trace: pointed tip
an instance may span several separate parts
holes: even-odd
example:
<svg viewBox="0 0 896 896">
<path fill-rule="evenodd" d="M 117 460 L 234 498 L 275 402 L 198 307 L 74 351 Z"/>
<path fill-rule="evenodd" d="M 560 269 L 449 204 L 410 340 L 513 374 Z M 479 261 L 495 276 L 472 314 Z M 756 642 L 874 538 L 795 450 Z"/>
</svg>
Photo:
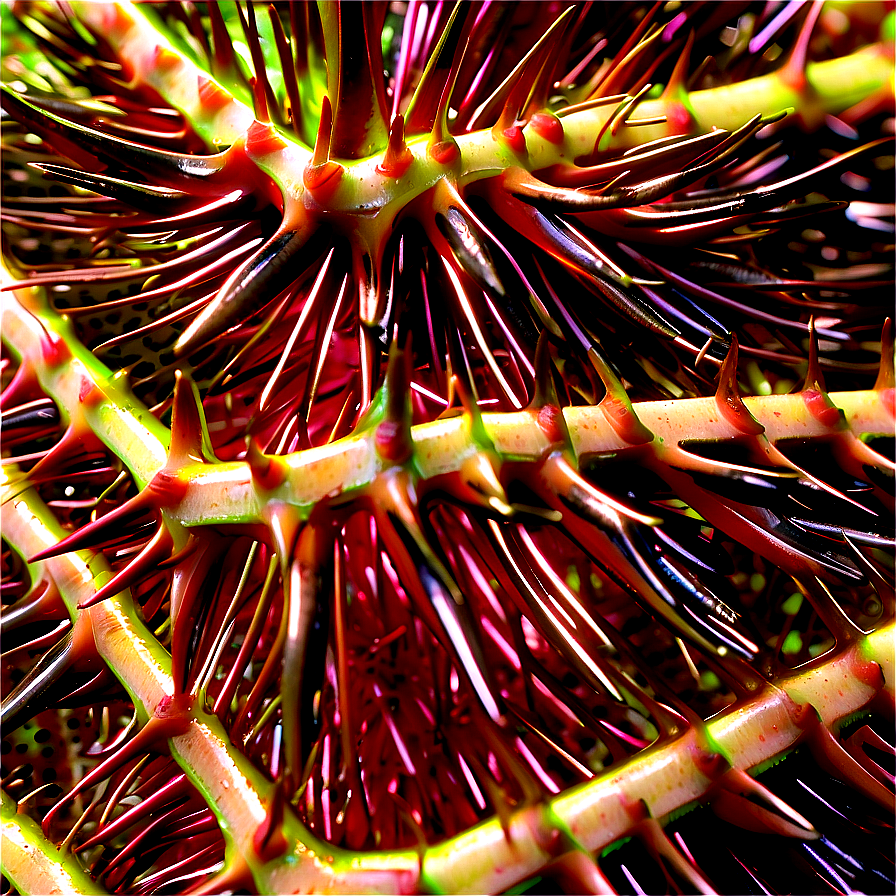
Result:
<svg viewBox="0 0 896 896">
<path fill-rule="evenodd" d="M 318 168 L 329 162 L 332 136 L 332 105 L 328 95 L 324 95 L 321 104 L 321 111 L 311 163 L 311 168 Z"/>
<path fill-rule="evenodd" d="M 472 5 L 457 0 L 433 52 L 429 59 L 405 111 L 406 124 L 410 133 L 417 134 L 429 132 L 447 134 L 447 111 L 454 88 L 458 69 L 465 50 L 469 31 L 476 17 L 471 10 Z M 444 65 L 448 53 L 452 53 L 450 65 Z M 431 142 L 436 144 L 446 141 L 444 137 Z"/>
<path fill-rule="evenodd" d="M 547 405 L 557 406 L 559 403 L 552 374 L 552 361 L 550 349 L 550 340 L 546 332 L 542 330 L 537 342 L 534 366 L 535 370 L 534 391 L 530 407 L 536 411 Z"/>
<path fill-rule="evenodd" d="M 495 139 L 507 141 L 513 127 L 519 116 L 520 110 L 516 95 L 516 91 L 511 91 L 507 98 L 495 124 L 492 128 L 492 134 Z"/>
<path fill-rule="evenodd" d="M 96 550 L 105 542 L 121 536 L 125 527 L 136 518 L 156 509 L 157 501 L 151 488 L 145 488 L 135 496 L 109 513 L 83 526 L 65 538 L 30 557 L 29 562 L 38 562 L 73 551 L 86 550 Z"/>
<path fill-rule="evenodd" d="M 293 261 L 293 256 L 303 248 L 314 231 L 301 225 L 294 229 L 288 229 L 284 226 L 233 270 L 230 276 L 175 343 L 174 354 L 179 359 L 189 356 L 243 321 L 274 298 L 291 283 L 301 259 Z M 263 241 L 259 238 L 251 241 L 245 248 L 250 251 Z"/>
<path fill-rule="evenodd" d="M 894 377 L 894 330 L 892 318 L 887 317 L 884 323 L 881 336 L 881 355 L 880 366 L 877 379 L 874 386 L 875 390 L 882 391 L 886 389 L 893 389 L 896 384 L 896 377 Z"/>
<path fill-rule="evenodd" d="M 792 46 L 789 57 L 779 71 L 779 77 L 790 87 L 800 92 L 807 90 L 809 87 L 806 75 L 808 52 L 811 36 L 822 10 L 823 3 L 819 0 L 814 0 L 798 32 L 797 37 Z"/>
<path fill-rule="evenodd" d="M 171 440 L 169 452 L 169 465 L 175 469 L 185 464 L 209 462 L 214 458 L 204 412 L 198 390 L 190 375 L 182 370 L 177 370 L 175 374 L 175 382 L 172 411 Z"/>
<path fill-rule="evenodd" d="M 146 576 L 156 571 L 160 563 L 168 559 L 174 546 L 173 539 L 165 523 L 160 523 L 146 546 L 120 571 L 90 597 L 78 604 L 78 609 L 87 609 L 129 588 Z"/>
<path fill-rule="evenodd" d="M 312 156 L 303 173 L 303 182 L 305 187 L 314 193 L 317 200 L 322 201 L 329 197 L 339 184 L 345 169 L 337 162 L 331 159 L 333 135 L 333 117 L 330 99 L 325 95 L 322 101 L 320 118 Z"/>
<path fill-rule="evenodd" d="M 384 175 L 395 178 L 401 177 L 413 161 L 413 156 L 408 147 L 405 138 L 405 124 L 403 115 L 399 112 L 395 116 L 391 122 L 386 150 L 382 161 L 378 166 L 378 170 Z"/>
<path fill-rule="evenodd" d="M 690 64 L 690 59 L 695 40 L 695 31 L 691 29 L 679 57 L 676 62 L 672 72 L 663 92 L 663 99 L 683 101 L 688 95 L 686 84 Z"/>
<path fill-rule="evenodd" d="M 749 435 L 760 435 L 765 431 L 764 426 L 755 419 L 743 401 L 737 378 L 739 345 L 736 335 L 732 334 L 730 347 L 719 373 L 719 378 L 715 398 L 716 404 L 720 412 L 739 432 Z"/>
<path fill-rule="evenodd" d="M 375 442 L 378 454 L 385 460 L 398 464 L 406 462 L 413 455 L 413 441 L 411 435 L 411 416 L 410 391 L 412 374 L 413 356 L 411 349 L 411 335 L 410 330 L 402 347 L 396 334 L 390 347 L 387 370 L 383 388 L 385 393 L 384 418 L 376 429 Z"/>
<path fill-rule="evenodd" d="M 557 18 L 548 29 L 543 39 L 545 48 L 542 56 L 543 60 L 536 74 L 525 110 L 527 114 L 540 111 L 547 111 L 550 94 L 556 78 L 557 68 L 563 56 L 564 50 L 569 50 L 567 41 L 576 6 L 568 6 Z"/>
<path fill-rule="evenodd" d="M 809 356 L 807 373 L 802 391 L 826 392 L 824 378 L 819 361 L 817 330 L 814 315 L 809 322 Z"/>
<path fill-rule="evenodd" d="M 253 483 L 264 491 L 271 491 L 277 488 L 287 480 L 288 470 L 286 463 L 279 457 L 264 454 L 251 434 L 246 437 L 246 452 L 244 458 L 249 467 Z"/>
<path fill-rule="evenodd" d="M 569 446 L 571 442 L 567 424 L 560 403 L 553 378 L 552 361 L 549 336 L 543 330 L 537 342 L 534 367 L 535 373 L 533 396 L 528 408 L 535 413 L 538 426 L 551 444 Z"/>
<path fill-rule="evenodd" d="M 654 435 L 639 419 L 623 384 L 602 354 L 593 345 L 588 351 L 589 360 L 603 383 L 606 393 L 599 403 L 599 407 L 617 435 L 630 445 L 646 444 L 653 440 Z"/>
</svg>

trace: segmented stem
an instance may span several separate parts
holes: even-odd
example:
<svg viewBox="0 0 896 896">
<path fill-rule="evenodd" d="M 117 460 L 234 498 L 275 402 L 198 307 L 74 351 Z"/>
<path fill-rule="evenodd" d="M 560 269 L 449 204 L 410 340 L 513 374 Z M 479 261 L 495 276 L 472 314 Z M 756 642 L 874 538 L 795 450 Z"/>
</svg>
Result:
<svg viewBox="0 0 896 896">
<path fill-rule="evenodd" d="M 198 705 L 190 708 L 187 731 L 170 739 L 171 754 L 210 805 L 228 845 L 225 872 L 249 875 L 260 892 L 411 892 L 484 892 L 511 887 L 569 849 L 599 850 L 633 829 L 633 807 L 641 803 L 658 819 L 708 794 L 720 772 L 706 758 L 719 753 L 728 768 L 748 770 L 793 748 L 804 735 L 812 712 L 830 729 L 884 692 L 892 698 L 894 634 L 893 623 L 834 651 L 817 664 L 763 687 L 701 726 L 685 727 L 587 783 L 537 805 L 524 805 L 505 819 L 492 818 L 437 846 L 417 851 L 351 853 L 316 840 L 287 806 L 278 825 L 290 848 L 270 861 L 260 856 L 255 837 L 277 810 L 275 787 L 231 741 L 219 719 Z M 126 384 L 80 342 L 69 319 L 51 309 L 36 287 L 0 293 L 0 314 L 4 343 L 56 404 L 67 423 L 92 433 L 127 467 L 140 490 L 164 474 L 171 487 L 163 521 L 178 548 L 186 542 L 184 527 L 267 522 L 270 505 L 291 505 L 305 519 L 321 501 L 367 488 L 391 467 L 374 422 L 338 442 L 276 458 L 284 475 L 276 483 L 258 481 L 257 461 L 219 462 L 176 455 L 172 433 L 134 396 Z M 561 111 L 560 141 L 535 128 L 526 131 L 525 161 L 487 129 L 457 136 L 458 160 L 447 164 L 426 135 L 409 141 L 399 164 L 384 174 L 380 155 L 346 164 L 346 173 L 328 158 L 328 132 L 315 149 L 256 120 L 256 112 L 224 91 L 147 25 L 138 5 L 73 2 L 74 13 L 127 60 L 132 81 L 149 85 L 184 116 L 212 150 L 239 143 L 250 161 L 274 181 L 288 215 L 308 199 L 314 177 L 341 169 L 327 201 L 328 211 L 357 214 L 360 240 L 372 245 L 387 232 L 397 211 L 437 183 L 451 165 L 457 185 L 466 185 L 516 166 L 535 171 L 592 154 L 595 140 L 619 110 L 611 104 Z M 112 576 L 100 552 L 76 551 L 29 564 L 34 581 L 45 571 L 55 580 L 73 622 L 87 618 L 100 655 L 126 688 L 144 725 L 160 715 L 178 693 L 169 656 L 143 621 L 128 590 L 79 611 Z M 735 130 L 752 117 L 799 106 L 811 93 L 814 114 L 838 113 L 887 84 L 893 63 L 879 45 L 846 57 L 807 66 L 803 88 L 777 73 L 688 95 L 688 109 L 697 125 Z M 473 417 L 468 413 L 410 429 L 413 473 L 424 480 L 460 470 L 488 441 L 502 461 L 539 461 L 555 445 L 534 410 Z M 102 893 L 73 856 L 60 854 L 4 794 L 4 871 L 22 892 Z M 635 403 L 634 415 L 661 445 L 733 439 L 743 432 L 713 397 Z M 34 488 L 9 465 L 3 471 L 4 538 L 26 560 L 55 545 L 68 535 Z M 816 411 L 803 393 L 746 398 L 745 405 L 772 443 L 829 437 L 841 422 Z M 620 434 L 604 406 L 565 407 L 555 429 L 568 431 L 574 457 L 638 450 Z M 893 430 L 893 389 L 885 384 L 876 389 L 827 395 L 854 436 L 889 436 Z M 662 125 L 621 128 L 610 143 L 618 149 L 668 136 Z M 664 116 L 667 101 L 644 99 L 626 113 L 644 121 Z M 216 90 L 222 102 L 207 102 Z"/>
</svg>

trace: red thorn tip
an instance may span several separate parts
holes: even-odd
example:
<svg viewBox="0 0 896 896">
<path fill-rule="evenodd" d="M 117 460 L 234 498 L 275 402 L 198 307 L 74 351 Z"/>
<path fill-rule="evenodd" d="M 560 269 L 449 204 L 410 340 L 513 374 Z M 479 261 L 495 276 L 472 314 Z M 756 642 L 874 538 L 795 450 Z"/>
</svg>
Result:
<svg viewBox="0 0 896 896">
<path fill-rule="evenodd" d="M 557 117 L 549 113 L 540 112 L 532 115 L 530 119 L 529 124 L 533 131 L 540 137 L 553 144 L 558 145 L 562 143 L 564 138 L 564 132 L 562 123 Z"/>
<path fill-rule="evenodd" d="M 687 94 L 686 77 L 689 70 L 689 64 L 695 36 L 693 29 L 689 34 L 684 48 L 675 65 L 662 97 L 664 101 L 663 112 L 667 120 L 667 134 L 672 135 L 684 135 L 692 132 L 696 123 L 695 119 L 686 105 Z"/>
<path fill-rule="evenodd" d="M 341 181 L 344 169 L 339 163 L 329 161 L 320 166 L 309 166 L 304 170 L 303 177 L 304 186 L 314 194 L 314 198 L 318 201 L 325 201 L 331 197 Z"/>
<path fill-rule="evenodd" d="M 431 158 L 439 164 L 447 166 L 452 164 L 458 160 L 460 152 L 455 140 L 451 139 L 439 142 L 429 147 L 428 152 Z"/>
<path fill-rule="evenodd" d="M 265 155 L 282 150 L 286 144 L 271 124 L 254 121 L 247 132 L 245 143 L 247 153 L 255 157 Z"/>
<path fill-rule="evenodd" d="M 559 407 L 555 405 L 545 405 L 538 411 L 536 420 L 539 427 L 552 444 L 558 443 L 564 441 L 564 432 L 562 422 L 563 415 Z"/>
<path fill-rule="evenodd" d="M 514 125 L 502 131 L 503 142 L 513 151 L 518 154 L 522 154 L 526 152 L 526 142 L 524 133 L 522 128 L 518 125 Z"/>
<path fill-rule="evenodd" d="M 737 380 L 738 344 L 736 336 L 732 336 L 731 345 L 719 375 L 719 381 L 715 396 L 716 406 L 723 418 L 737 430 L 745 435 L 759 435 L 765 431 L 763 426 L 752 416 L 741 398 Z"/>
<path fill-rule="evenodd" d="M 892 418 L 896 418 L 896 389 L 892 388 L 888 388 L 880 391 L 880 399 Z"/>
<path fill-rule="evenodd" d="M 702 774 L 711 780 L 717 778 L 730 768 L 729 764 L 722 754 L 711 752 L 699 747 L 694 747 L 692 751 L 695 766 L 699 769 Z"/>
<path fill-rule="evenodd" d="M 114 5 L 110 4 L 105 7 L 103 11 L 103 23 L 102 32 L 107 37 L 127 31 L 133 26 L 133 21 L 124 10 Z"/>
<path fill-rule="evenodd" d="M 666 117 L 667 121 L 667 129 L 670 135 L 683 135 L 691 133 L 696 122 L 693 116 L 684 103 L 676 100 L 668 102 L 663 109 L 663 113 Z"/>
<path fill-rule="evenodd" d="M 182 63 L 181 59 L 174 51 L 162 46 L 157 46 L 154 51 L 154 58 L 152 68 L 158 71 L 170 74 L 180 67 Z"/>
<path fill-rule="evenodd" d="M 165 695 L 156 706 L 154 713 L 154 717 L 162 722 L 171 723 L 171 729 L 180 729 L 168 736 L 175 736 L 186 733 L 194 717 L 193 709 L 194 701 L 193 695 L 184 693 L 172 695 Z"/>
</svg>

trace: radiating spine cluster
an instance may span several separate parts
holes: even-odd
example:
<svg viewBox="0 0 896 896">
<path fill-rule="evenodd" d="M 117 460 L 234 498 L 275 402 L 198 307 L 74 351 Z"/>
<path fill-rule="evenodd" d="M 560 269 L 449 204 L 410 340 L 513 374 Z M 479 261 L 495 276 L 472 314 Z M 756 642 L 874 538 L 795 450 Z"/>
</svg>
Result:
<svg viewBox="0 0 896 896">
<path fill-rule="evenodd" d="M 697 798 L 726 822 L 803 841 L 820 837 L 813 823 L 744 772 L 797 746 L 864 798 L 890 808 L 892 777 L 865 749 L 892 751 L 868 725 L 841 743 L 830 730 L 865 708 L 892 714 L 892 460 L 876 449 L 893 428 L 892 326 L 885 324 L 875 387 L 827 393 L 825 376 L 851 388 L 870 372 L 890 266 L 875 247 L 854 268 L 780 267 L 763 260 L 764 237 L 843 213 L 823 185 L 893 162 L 888 138 L 829 153 L 797 170 L 779 147 L 761 142 L 794 104 L 804 127 L 853 134 L 892 105 L 892 44 L 850 45 L 839 58 L 808 60 L 821 5 L 772 19 L 744 9 L 725 69 L 690 74 L 689 55 L 712 39 L 724 15 L 630 10 L 636 28 L 588 7 L 410 3 L 398 13 L 385 4 L 17 4 L 12 15 L 56 63 L 5 87 L 11 182 L 53 184 L 59 212 L 32 193 L 8 200 L 9 277 L 3 288 L 6 446 L 4 526 L 12 595 L 3 623 L 36 658 L 3 703 L 4 724 L 16 728 L 52 706 L 105 706 L 95 766 L 42 814 L 45 840 L 23 825 L 53 874 L 60 829 L 107 889 L 151 893 L 160 888 L 497 891 L 541 871 L 576 892 L 618 889 L 594 853 L 632 835 L 663 865 L 669 886 L 721 887 L 656 821 Z M 768 73 L 763 49 L 788 28 L 796 31 L 786 64 Z M 855 203 L 873 233 L 890 228 L 885 206 Z M 766 395 L 741 398 L 742 356 Z M 43 868 L 17 872 L 16 885 L 39 890 Z"/>
</svg>

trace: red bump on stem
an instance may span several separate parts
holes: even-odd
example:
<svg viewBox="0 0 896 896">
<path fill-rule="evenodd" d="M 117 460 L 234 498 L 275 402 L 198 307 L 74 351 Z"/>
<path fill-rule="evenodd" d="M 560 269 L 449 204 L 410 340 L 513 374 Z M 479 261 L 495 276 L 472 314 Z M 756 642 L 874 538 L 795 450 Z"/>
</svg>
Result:
<svg viewBox="0 0 896 896">
<path fill-rule="evenodd" d="M 42 358 L 47 368 L 52 369 L 58 367 L 71 359 L 71 352 L 64 340 L 56 334 L 52 334 L 45 332 L 42 336 L 40 342 L 40 349 Z"/>
<path fill-rule="evenodd" d="M 246 150 L 250 157 L 256 157 L 265 155 L 285 149 L 286 144 L 272 124 L 254 121 L 248 130 L 245 141 Z"/>
<path fill-rule="evenodd" d="M 86 376 L 82 376 L 79 387 L 78 396 L 79 403 L 84 406 L 92 409 L 98 407 L 102 402 L 105 396 L 99 386 Z"/>
<path fill-rule="evenodd" d="M 667 122 L 667 126 L 670 134 L 689 134 L 694 126 L 695 121 L 693 116 L 684 103 L 679 100 L 669 100 L 663 110 Z"/>
<path fill-rule="evenodd" d="M 188 484 L 178 474 L 176 470 L 164 468 L 157 473 L 150 482 L 147 487 L 152 493 L 161 507 L 172 507 L 178 505 L 188 493 Z"/>
<path fill-rule="evenodd" d="M 312 193 L 316 202 L 325 202 L 333 195 L 341 180 L 344 170 L 340 164 L 330 160 L 330 154 L 332 135 L 332 109 L 329 98 L 325 96 L 322 101 L 320 121 L 311 162 L 306 167 L 303 174 L 303 184 Z"/>
<path fill-rule="evenodd" d="M 510 149 L 516 153 L 521 155 L 525 153 L 527 149 L 525 136 L 522 128 L 518 125 L 513 125 L 501 131 L 501 139 Z"/>
<path fill-rule="evenodd" d="M 429 156 L 437 163 L 445 166 L 449 166 L 455 163 L 460 157 L 460 152 L 457 143 L 452 139 L 448 139 L 429 146 L 428 151 Z"/>
<path fill-rule="evenodd" d="M 201 75 L 198 75 L 198 91 L 200 103 L 204 110 L 209 113 L 213 114 L 218 112 L 229 104 L 233 102 L 231 95 L 212 80 Z"/>
<path fill-rule="evenodd" d="M 640 445 L 650 443 L 655 436 L 639 419 L 625 390 L 623 385 L 605 360 L 593 347 L 589 352 L 589 359 L 597 372 L 606 390 L 605 394 L 598 406 L 617 436 L 630 445 Z"/>
<path fill-rule="evenodd" d="M 385 460 L 399 464 L 408 460 L 411 454 L 411 450 L 404 436 L 405 425 L 401 421 L 385 420 L 377 428 L 375 434 L 375 443 L 378 454 Z"/>
<path fill-rule="evenodd" d="M 653 436 L 639 420 L 631 405 L 630 401 L 612 397 L 608 394 L 599 405 L 607 421 L 618 436 L 630 445 L 644 444 L 652 441 Z"/>
<path fill-rule="evenodd" d="M 832 428 L 838 428 L 846 425 L 840 410 L 835 407 L 826 393 L 811 389 L 802 391 L 803 400 L 807 408 L 815 419 L 823 425 Z"/>
<path fill-rule="evenodd" d="M 675 65 L 672 73 L 661 98 L 669 135 L 684 135 L 692 133 L 696 122 L 687 104 L 688 91 L 686 85 L 687 74 L 690 69 L 690 57 L 694 41 L 694 32 L 690 31 L 685 46 Z"/>
<path fill-rule="evenodd" d="M 194 695 L 186 693 L 179 693 L 172 695 L 165 695 L 156 706 L 154 713 L 154 718 L 166 724 L 165 730 L 168 737 L 185 734 L 194 718 L 193 708 L 194 704 Z"/>
<path fill-rule="evenodd" d="M 543 139 L 555 145 L 559 145 L 563 142 L 564 136 L 564 131 L 562 123 L 557 117 L 549 113 L 543 112 L 539 112 L 532 115 L 529 121 L 529 125 L 536 134 Z"/>
<path fill-rule="evenodd" d="M 181 66 L 182 62 L 181 58 L 173 51 L 163 46 L 159 45 L 154 48 L 152 66 L 156 71 L 171 75 Z"/>
<path fill-rule="evenodd" d="M 888 388 L 880 391 L 880 398 L 881 402 L 889 414 L 891 418 L 896 418 L 896 389 L 892 388 Z"/>
<path fill-rule="evenodd" d="M 536 422 L 541 430 L 552 444 L 565 442 L 565 429 L 561 422 L 562 412 L 558 406 L 554 405 L 545 405 L 537 411 Z"/>
</svg>

